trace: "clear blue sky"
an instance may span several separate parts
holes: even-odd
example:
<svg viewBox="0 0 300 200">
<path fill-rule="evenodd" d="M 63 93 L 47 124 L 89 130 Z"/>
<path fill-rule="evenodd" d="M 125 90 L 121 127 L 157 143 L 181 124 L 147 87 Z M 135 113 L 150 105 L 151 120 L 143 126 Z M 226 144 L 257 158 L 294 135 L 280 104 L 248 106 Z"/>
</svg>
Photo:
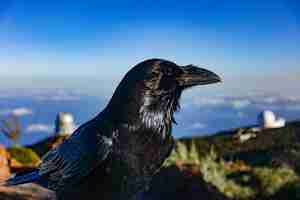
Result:
<svg viewBox="0 0 300 200">
<path fill-rule="evenodd" d="M 300 4 L 295 1 L 274 0 L 270 1 L 253 0 L 249 1 L 240 0 L 224 1 L 220 0 L 174 1 L 169 0 L 165 1 L 140 0 L 108 1 L 88 0 L 84 1 L 68 0 L 54 0 L 50 1 L 30 0 L 0 0 L 0 76 L 48 77 L 67 76 L 71 77 L 80 76 L 88 76 L 101 78 L 118 77 L 125 73 L 129 67 L 146 58 L 157 57 L 169 59 L 181 64 L 194 64 L 205 66 L 226 76 L 235 76 L 251 74 L 263 75 L 270 71 L 277 73 L 293 73 L 300 70 L 299 64 L 300 58 Z"/>
</svg>

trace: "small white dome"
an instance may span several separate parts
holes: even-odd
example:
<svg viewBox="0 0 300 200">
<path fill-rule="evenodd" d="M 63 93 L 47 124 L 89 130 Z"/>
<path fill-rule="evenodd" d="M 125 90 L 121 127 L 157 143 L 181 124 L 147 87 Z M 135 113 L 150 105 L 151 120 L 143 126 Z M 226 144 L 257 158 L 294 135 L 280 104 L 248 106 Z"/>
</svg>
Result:
<svg viewBox="0 0 300 200">
<path fill-rule="evenodd" d="M 72 134 L 75 129 L 74 118 L 72 114 L 71 113 L 63 112 L 59 112 L 56 119 L 55 125 L 56 133 L 60 135 L 68 135 Z"/>
<path fill-rule="evenodd" d="M 286 122 L 285 119 L 281 118 L 279 118 L 279 120 L 278 118 L 274 124 L 273 128 L 279 128 L 284 127 Z"/>
<path fill-rule="evenodd" d="M 271 111 L 269 110 L 265 110 L 260 114 L 258 118 L 258 122 L 261 127 L 266 129 L 267 128 L 280 128 L 285 126 L 285 119 L 282 118 L 276 119 L 276 115 Z"/>
<path fill-rule="evenodd" d="M 74 118 L 72 114 L 68 113 L 64 113 L 62 112 L 60 113 L 59 114 L 59 118 L 61 122 L 68 124 L 72 124 L 74 122 Z"/>
</svg>

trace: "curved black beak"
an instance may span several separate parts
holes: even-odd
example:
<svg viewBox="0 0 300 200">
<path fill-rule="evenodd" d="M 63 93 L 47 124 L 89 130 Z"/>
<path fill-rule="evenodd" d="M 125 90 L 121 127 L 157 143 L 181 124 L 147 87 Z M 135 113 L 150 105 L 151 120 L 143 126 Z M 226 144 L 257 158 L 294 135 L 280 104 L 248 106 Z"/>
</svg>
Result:
<svg viewBox="0 0 300 200">
<path fill-rule="evenodd" d="M 206 69 L 197 67 L 192 65 L 187 65 L 180 68 L 184 71 L 183 72 L 179 77 L 178 75 L 177 80 L 179 83 L 179 85 L 185 88 L 197 85 L 204 85 L 211 84 L 219 82 L 221 82 L 221 78 L 215 73 Z"/>
</svg>

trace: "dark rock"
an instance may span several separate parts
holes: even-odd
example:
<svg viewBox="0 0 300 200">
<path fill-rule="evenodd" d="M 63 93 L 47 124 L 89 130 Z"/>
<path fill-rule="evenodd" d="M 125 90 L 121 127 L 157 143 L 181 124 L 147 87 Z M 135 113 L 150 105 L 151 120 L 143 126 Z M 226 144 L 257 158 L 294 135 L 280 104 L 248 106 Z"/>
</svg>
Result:
<svg viewBox="0 0 300 200">
<path fill-rule="evenodd" d="M 12 187 L 0 187 L 0 199 L 3 200 L 55 200 L 56 198 L 54 192 L 51 191 L 41 187 L 35 184 L 24 184 L 24 185 Z"/>
<path fill-rule="evenodd" d="M 229 199 L 222 194 L 216 189 L 212 186 L 208 184 L 202 179 L 200 174 L 195 174 L 195 169 L 194 171 L 193 166 L 189 166 L 181 169 L 175 166 L 170 166 L 172 167 L 163 168 L 154 178 L 148 191 L 143 194 L 141 200 L 163 200 L 167 199 L 178 200 L 197 200 L 201 199 L 210 200 L 226 200 Z"/>
</svg>

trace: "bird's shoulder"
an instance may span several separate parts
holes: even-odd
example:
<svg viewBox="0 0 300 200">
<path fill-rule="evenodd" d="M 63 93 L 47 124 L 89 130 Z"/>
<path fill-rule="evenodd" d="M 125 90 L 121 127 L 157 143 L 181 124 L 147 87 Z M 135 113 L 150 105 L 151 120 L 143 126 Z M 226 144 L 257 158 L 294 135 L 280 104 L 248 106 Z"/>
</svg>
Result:
<svg viewBox="0 0 300 200">
<path fill-rule="evenodd" d="M 60 145 L 50 151 L 42 158 L 42 162 L 39 167 L 39 175 L 48 177 L 49 182 L 49 186 L 51 189 L 55 189 L 70 182 L 74 183 L 79 182 L 82 178 L 86 176 L 94 169 L 104 160 L 106 159 L 112 148 L 112 142 L 111 138 L 106 136 L 100 132 L 94 126 L 88 123 L 80 127 L 75 131 L 71 137 L 66 140 Z"/>
</svg>

